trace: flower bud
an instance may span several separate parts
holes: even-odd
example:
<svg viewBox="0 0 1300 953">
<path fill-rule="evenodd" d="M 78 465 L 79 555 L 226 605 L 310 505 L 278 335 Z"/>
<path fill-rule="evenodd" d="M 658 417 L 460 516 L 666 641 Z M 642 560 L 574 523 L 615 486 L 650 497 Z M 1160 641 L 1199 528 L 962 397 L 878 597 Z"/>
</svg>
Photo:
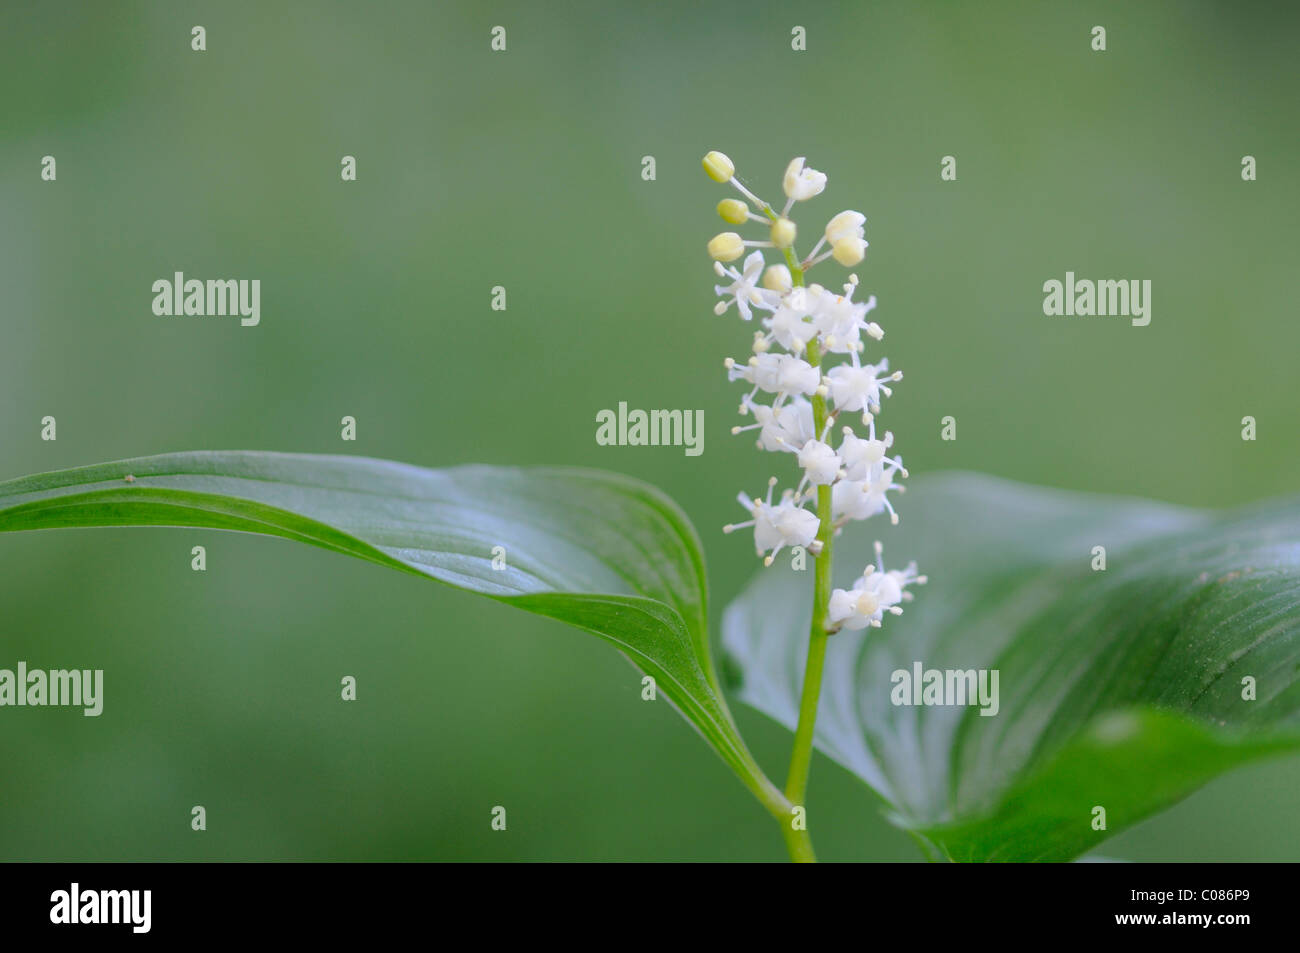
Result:
<svg viewBox="0 0 1300 953">
<path fill-rule="evenodd" d="M 868 243 L 864 239 L 853 237 L 844 237 L 832 243 L 832 257 L 839 263 L 847 267 L 854 267 L 863 260 Z"/>
<path fill-rule="evenodd" d="M 721 218 L 730 224 L 740 225 L 748 221 L 749 211 L 747 204 L 741 200 L 728 198 L 718 202 L 717 211 Z"/>
<path fill-rule="evenodd" d="M 717 261 L 730 262 L 740 258 L 744 251 L 744 245 L 740 235 L 734 232 L 722 232 L 711 239 L 707 246 L 709 255 Z"/>
<path fill-rule="evenodd" d="M 846 210 L 833 217 L 825 228 L 825 240 L 833 246 L 838 241 L 844 238 L 863 238 L 864 230 L 865 216 L 858 212 L 850 210 Z"/>
<path fill-rule="evenodd" d="M 796 236 L 796 226 L 792 221 L 786 218 L 780 218 L 771 226 L 771 239 L 778 248 L 786 248 L 793 244 Z"/>
<path fill-rule="evenodd" d="M 716 182 L 725 183 L 733 177 L 735 170 L 733 162 L 723 153 L 716 151 L 710 151 L 703 159 L 702 163 L 705 171 Z"/>
<path fill-rule="evenodd" d="M 762 282 L 764 288 L 784 294 L 789 292 L 792 288 L 792 276 L 788 267 L 783 264 L 773 264 L 766 269 Z"/>
</svg>

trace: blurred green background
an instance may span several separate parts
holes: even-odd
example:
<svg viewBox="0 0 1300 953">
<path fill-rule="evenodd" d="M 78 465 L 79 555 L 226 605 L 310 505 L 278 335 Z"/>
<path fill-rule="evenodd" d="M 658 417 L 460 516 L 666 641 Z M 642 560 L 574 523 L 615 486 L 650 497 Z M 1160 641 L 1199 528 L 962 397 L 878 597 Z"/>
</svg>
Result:
<svg viewBox="0 0 1300 953">
<path fill-rule="evenodd" d="M 1221 507 L 1300 489 L 1295 390 L 1296 107 L 1295 7 L 1243 3 L 927 4 L 33 3 L 9 1 L 0 15 L 0 276 L 6 293 L 0 347 L 0 477 L 182 448 L 245 448 L 372 455 L 437 466 L 468 462 L 577 464 L 620 470 L 662 486 L 688 510 L 707 544 L 716 616 L 756 566 L 747 544 L 717 531 L 770 473 L 747 440 L 729 438 L 739 385 L 726 385 L 721 358 L 745 353 L 750 328 L 711 315 L 713 277 L 704 250 L 723 190 L 699 171 L 707 148 L 729 152 L 751 185 L 775 197 L 786 161 L 798 154 L 831 176 L 828 193 L 800 208 L 805 235 L 843 207 L 865 211 L 871 248 L 860 276 L 879 301 L 889 358 L 907 374 L 884 416 L 913 474 L 960 467 L 1043 484 Z M 105 668 L 107 705 L 97 720 L 63 708 L 0 710 L 0 858 L 52 860 L 433 859 L 780 860 L 785 853 L 769 818 L 669 706 L 640 701 L 638 673 L 606 644 L 559 624 L 404 575 L 281 540 L 152 528 L 0 536 L 0 666 Z M 1123 859 L 1300 860 L 1300 758 L 1240 770 L 1106 846 Z M 860 782 L 819 757 L 810 802 L 824 859 L 919 859 L 907 837 L 887 826 Z M 1041 284 L 1065 274 L 1153 280 L 1152 323 L 1043 317 Z M 153 317 L 151 283 L 173 273 L 262 279 L 262 321 Z M 596 446 L 594 414 L 623 399 L 632 407 L 704 409 L 706 452 Z M 750 711 L 740 725 L 768 770 L 782 775 L 790 737 Z M 339 701 L 339 678 L 357 676 L 359 701 Z M 190 547 L 207 546 L 208 572 L 190 571 Z M 342 155 L 357 156 L 358 181 L 339 181 Z M 957 416 L 958 441 L 939 440 L 940 417 Z M 1258 157 L 1259 181 L 1240 180 L 1242 155 Z M 342 415 L 357 417 L 358 442 L 339 440 Z M 489 811 L 506 805 L 510 830 L 491 832 Z M 957 157 L 958 181 L 940 182 L 941 156 Z M 507 52 L 489 52 L 489 30 L 507 27 Z M 189 830 L 193 804 L 208 808 L 208 831 Z M 1107 52 L 1089 50 L 1092 25 L 1107 27 Z M 58 441 L 41 442 L 39 420 L 57 416 Z M 492 286 L 508 288 L 508 311 L 489 310 Z M 1240 418 L 1257 417 L 1259 440 L 1240 440 Z M 192 25 L 207 28 L 207 52 L 190 51 Z M 807 28 L 808 51 L 790 51 L 793 25 Z M 56 183 L 38 177 L 45 154 L 58 159 Z M 656 157 L 657 180 L 640 178 L 644 155 Z"/>
</svg>

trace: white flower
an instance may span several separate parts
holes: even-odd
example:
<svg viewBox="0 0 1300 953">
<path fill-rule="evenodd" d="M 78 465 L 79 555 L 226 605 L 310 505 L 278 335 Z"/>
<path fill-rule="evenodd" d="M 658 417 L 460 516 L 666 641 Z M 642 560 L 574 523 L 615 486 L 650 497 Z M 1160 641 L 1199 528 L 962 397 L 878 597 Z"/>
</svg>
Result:
<svg viewBox="0 0 1300 953">
<path fill-rule="evenodd" d="M 821 525 L 815 513 L 797 506 L 792 500 L 786 499 L 772 509 L 772 526 L 779 539 L 774 548 L 772 555 L 784 545 L 811 546 Z"/>
<path fill-rule="evenodd" d="M 882 475 L 885 454 L 892 445 L 894 438 L 892 432 L 886 432 L 883 440 L 875 439 L 874 420 L 871 424 L 871 437 L 867 439 L 857 437 L 848 426 L 843 429 L 844 438 L 838 451 L 845 470 L 845 478 L 850 481 L 865 482 L 873 476 Z M 901 459 L 895 459 L 900 476 L 907 477 L 907 471 L 902 468 Z"/>
<path fill-rule="evenodd" d="M 740 363 L 728 357 L 723 363 L 728 372 L 728 381 L 743 380 L 756 385 L 750 397 L 759 390 L 775 393 L 778 388 L 778 377 L 780 369 L 781 359 L 787 356 L 778 352 L 764 352 L 753 356 L 745 363 Z"/>
<path fill-rule="evenodd" d="M 814 420 L 811 402 L 801 397 L 795 397 L 792 401 L 775 410 L 771 425 L 764 427 L 760 435 L 760 441 L 765 449 L 772 451 L 794 451 L 815 436 Z"/>
<path fill-rule="evenodd" d="M 867 520 L 881 512 L 888 512 L 891 523 L 898 524 L 898 515 L 888 497 L 889 490 L 905 490 L 893 480 L 895 474 L 902 472 L 902 459 L 892 459 L 887 463 L 870 464 L 865 480 L 841 480 L 831 488 L 831 515 L 837 520 Z"/>
<path fill-rule="evenodd" d="M 889 512 L 891 523 L 896 525 L 900 519 L 886 495 L 891 489 L 902 493 L 904 488 L 894 483 L 894 475 L 902 471 L 901 457 L 889 462 L 889 466 L 877 465 L 878 469 L 870 474 L 865 486 L 865 495 L 870 516 L 885 511 Z"/>
<path fill-rule="evenodd" d="M 792 492 L 787 490 L 778 503 L 773 505 L 770 498 L 777 479 L 773 477 L 769 484 L 767 500 L 748 498 L 743 492 L 738 495 L 738 501 L 752 514 L 752 519 L 744 522 L 725 526 L 723 531 L 729 533 L 737 529 L 753 526 L 756 552 L 761 555 L 770 550 L 770 554 L 765 558 L 765 564 L 770 566 L 779 550 L 786 545 L 810 547 L 816 538 L 820 523 L 816 515 L 794 503 Z"/>
<path fill-rule="evenodd" d="M 757 423 L 743 427 L 732 427 L 733 434 L 760 428 L 759 446 L 763 449 L 776 452 L 782 451 L 795 452 L 814 436 L 812 405 L 806 399 L 797 396 L 786 404 L 775 408 L 753 402 L 747 397 L 743 406 L 753 414 Z"/>
<path fill-rule="evenodd" d="M 723 363 L 728 370 L 730 380 L 743 379 L 755 385 L 745 401 L 751 400 L 759 390 L 778 395 L 775 404 L 780 405 L 786 396 L 797 394 L 811 396 L 821 384 L 820 371 L 803 360 L 792 355 L 776 352 L 766 352 L 752 356 L 744 366 L 729 358 Z M 747 404 L 742 401 L 742 414 Z"/>
<path fill-rule="evenodd" d="M 837 479 L 841 469 L 841 460 L 832 447 L 819 440 L 808 440 L 797 453 L 798 464 L 805 472 L 804 480 L 799 488 L 800 492 L 806 482 L 815 485 L 829 485 Z"/>
<path fill-rule="evenodd" d="M 886 463 L 878 462 L 869 466 L 867 477 L 862 480 L 845 479 L 835 483 L 832 489 L 832 514 L 835 519 L 864 520 L 883 512 L 889 512 L 891 523 L 898 524 L 899 518 L 886 494 L 892 490 L 902 492 L 904 488 L 894 483 L 894 476 L 902 471 L 901 460 L 897 458 Z"/>
<path fill-rule="evenodd" d="M 862 411 L 879 412 L 882 393 L 887 396 L 893 393 L 886 383 L 901 379 L 901 373 L 888 374 L 888 362 L 885 357 L 876 365 L 843 364 L 830 370 L 826 377 L 831 397 L 837 409 L 847 411 Z M 853 356 L 856 360 L 856 351 Z"/>
<path fill-rule="evenodd" d="M 854 302 L 848 296 L 839 297 L 831 296 L 820 311 L 818 324 L 826 350 L 833 353 L 857 353 L 861 348 L 860 332 L 872 326 L 864 318 L 875 306 L 874 296 L 865 302 Z"/>
<path fill-rule="evenodd" d="M 792 355 L 777 355 L 780 359 L 777 375 L 777 394 L 802 394 L 806 396 L 812 396 L 822 382 L 820 372 L 806 361 Z"/>
<path fill-rule="evenodd" d="M 883 459 L 886 450 L 892 442 L 892 433 L 887 433 L 884 441 L 858 438 L 848 426 L 843 429 L 844 436 L 839 451 L 845 470 L 846 480 L 861 482 L 866 480 L 872 467 Z"/>
<path fill-rule="evenodd" d="M 884 613 L 902 614 L 901 602 L 912 600 L 912 594 L 906 590 L 910 584 L 924 584 L 928 578 L 918 575 L 915 562 L 910 563 L 904 570 L 884 570 L 881 544 L 876 541 L 877 564 L 867 566 L 863 574 L 851 590 L 836 589 L 832 592 L 828 609 L 828 622 L 836 627 L 857 630 L 870 626 L 879 627 Z"/>
<path fill-rule="evenodd" d="M 865 520 L 871 515 L 868 509 L 866 480 L 854 480 L 842 479 L 832 486 L 832 517 L 837 523 L 842 520 Z"/>
<path fill-rule="evenodd" d="M 831 352 L 856 354 L 861 349 L 860 332 L 864 330 L 877 341 L 884 336 L 878 324 L 866 321 L 866 316 L 877 307 L 874 295 L 863 302 L 855 302 L 852 296 L 857 286 L 857 276 L 852 276 L 850 281 L 844 285 L 844 295 L 838 296 L 827 293 L 817 316 L 817 325 L 826 349 Z"/>
<path fill-rule="evenodd" d="M 825 189 L 827 178 L 825 174 L 804 166 L 805 157 L 797 157 L 789 163 L 783 179 L 783 189 L 788 198 L 794 201 L 803 201 L 818 195 Z"/>
<path fill-rule="evenodd" d="M 817 332 L 817 327 L 810 317 L 820 303 L 810 288 L 795 288 L 781 300 L 780 304 L 769 318 L 764 319 L 764 325 L 770 330 L 770 337 L 787 350 L 797 353 L 801 351 Z"/>
<path fill-rule="evenodd" d="M 743 319 L 749 321 L 752 317 L 750 306 L 753 305 L 771 310 L 776 306 L 768 300 L 775 299 L 775 295 L 758 287 L 764 267 L 764 259 L 761 251 L 755 251 L 745 259 L 742 270 L 725 266 L 720 262 L 715 262 L 715 272 L 721 277 L 729 277 L 733 279 L 732 284 L 727 286 L 716 285 L 714 289 L 717 295 L 731 297 Z M 722 315 L 733 301 L 721 301 L 714 308 L 715 314 Z"/>
</svg>

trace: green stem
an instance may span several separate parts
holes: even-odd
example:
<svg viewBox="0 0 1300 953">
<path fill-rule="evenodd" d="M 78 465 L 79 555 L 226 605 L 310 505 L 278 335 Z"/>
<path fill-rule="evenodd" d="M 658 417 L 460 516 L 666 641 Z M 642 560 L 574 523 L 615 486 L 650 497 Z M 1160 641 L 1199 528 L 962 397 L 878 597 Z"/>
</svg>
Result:
<svg viewBox="0 0 1300 953">
<path fill-rule="evenodd" d="M 787 797 L 793 805 L 803 806 L 806 795 L 813 745 L 814 730 L 822 680 L 827 641 L 826 618 L 831 592 L 831 572 L 833 537 L 831 514 L 831 487 L 824 485 L 817 488 L 817 513 L 820 523 L 818 539 L 821 546 L 814 563 L 814 594 L 809 643 L 799 715 L 789 773 L 785 791 Z M 812 400 L 815 433 L 822 434 L 828 414 L 825 397 L 816 394 Z M 820 352 L 815 342 L 808 345 L 808 360 L 814 366 L 820 366 Z"/>
<path fill-rule="evenodd" d="M 831 487 L 824 485 L 817 488 L 817 513 L 820 523 L 817 540 L 821 545 L 814 562 L 814 597 L 809 646 L 800 705 L 800 711 L 785 794 L 784 814 L 772 804 L 767 805 L 781 825 L 789 854 L 793 862 L 815 862 L 816 858 L 808 831 L 805 799 L 810 768 L 816 715 L 819 701 L 827 642 L 826 619 L 831 592 L 831 570 L 833 537 Z M 823 395 L 815 394 L 812 399 L 814 432 L 819 438 L 825 427 L 828 415 L 827 401 Z M 790 246 L 782 250 L 794 287 L 804 286 L 804 273 L 794 247 Z M 807 361 L 814 367 L 820 367 L 822 353 L 815 339 L 807 345 Z M 780 217 L 764 202 L 762 209 L 770 220 L 775 221 Z M 801 818 L 801 830 L 794 827 L 796 808 Z"/>
<path fill-rule="evenodd" d="M 818 538 L 820 549 L 814 562 L 814 602 L 800 711 L 785 794 L 788 806 L 784 814 L 771 811 L 781 824 L 789 855 L 794 862 L 815 862 L 816 858 L 808 831 L 805 801 L 812 751 L 812 744 L 826 649 L 826 615 L 831 592 L 831 567 L 833 532 L 831 522 L 831 487 L 819 485 L 817 493 L 817 512 L 820 523 Z M 816 393 L 812 400 L 815 433 L 821 435 L 829 412 L 825 397 Z M 803 271 L 792 246 L 782 250 L 795 286 L 803 286 Z M 807 359 L 810 365 L 820 368 L 821 356 L 816 340 L 807 344 Z M 801 815 L 801 830 L 794 827 L 796 807 Z M 773 221 L 777 217 L 771 209 L 764 210 Z"/>
<path fill-rule="evenodd" d="M 815 856 L 810 838 L 806 828 L 806 820 L 798 829 L 794 826 L 796 819 L 794 806 L 782 793 L 764 777 L 764 784 L 755 793 L 780 826 L 790 858 L 796 862 L 815 862 Z"/>
<path fill-rule="evenodd" d="M 816 863 L 816 858 L 807 829 L 797 830 L 792 827 L 792 816 L 788 814 L 782 826 L 788 852 L 792 861 L 798 863 Z"/>
<path fill-rule="evenodd" d="M 815 597 L 818 601 L 810 628 L 810 640 L 805 670 L 799 717 L 785 793 L 788 800 L 795 805 L 803 805 L 805 801 L 811 761 L 815 724 L 826 652 L 827 636 L 825 629 L 825 604 L 830 601 L 829 571 L 823 572 L 823 564 L 819 556 L 816 566 Z"/>
</svg>

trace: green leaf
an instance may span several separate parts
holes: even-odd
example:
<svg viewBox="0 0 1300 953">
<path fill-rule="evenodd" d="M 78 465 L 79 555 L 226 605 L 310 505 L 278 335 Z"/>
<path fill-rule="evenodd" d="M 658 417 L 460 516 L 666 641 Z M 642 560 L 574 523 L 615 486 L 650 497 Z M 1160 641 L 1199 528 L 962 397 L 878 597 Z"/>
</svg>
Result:
<svg viewBox="0 0 1300 953">
<path fill-rule="evenodd" d="M 1274 502 L 1225 513 L 1036 488 L 972 474 L 950 474 L 912 481 L 899 527 L 849 524 L 835 544 L 835 583 L 846 587 L 873 557 L 872 541 L 880 536 L 890 568 L 914 558 L 931 580 L 901 617 L 886 617 L 883 629 L 839 633 L 830 638 L 815 743 L 821 751 L 860 777 L 885 800 L 891 820 L 913 833 L 932 856 L 963 860 L 1064 860 L 1083 854 L 1107 836 L 1175 802 L 1225 769 L 1300 745 L 1300 508 L 1295 501 Z M 796 721 L 810 606 L 811 574 L 777 566 L 760 574 L 723 617 L 725 664 L 745 702 L 792 729 Z M 893 705 L 893 673 L 918 663 L 928 670 L 998 670 L 999 711 L 983 717 L 978 706 Z M 1096 545 L 1106 547 L 1106 570 L 1091 569 Z M 1106 810 L 1106 830 L 1093 830 L 1093 808 Z M 1245 677 L 1255 678 L 1257 699 L 1242 699 Z"/>
<path fill-rule="evenodd" d="M 423 576 L 572 624 L 612 643 L 647 674 L 759 798 L 770 807 L 785 803 L 743 744 L 718 685 L 708 645 L 705 568 L 698 538 L 687 518 L 671 500 L 653 487 L 613 473 L 572 469 L 469 466 L 437 471 L 376 459 L 255 452 L 189 452 L 140 458 L 47 473 L 0 483 L 0 531 L 70 527 L 148 525 L 202 527 L 281 536 Z M 493 569 L 494 547 L 504 547 L 505 569 Z"/>
</svg>

